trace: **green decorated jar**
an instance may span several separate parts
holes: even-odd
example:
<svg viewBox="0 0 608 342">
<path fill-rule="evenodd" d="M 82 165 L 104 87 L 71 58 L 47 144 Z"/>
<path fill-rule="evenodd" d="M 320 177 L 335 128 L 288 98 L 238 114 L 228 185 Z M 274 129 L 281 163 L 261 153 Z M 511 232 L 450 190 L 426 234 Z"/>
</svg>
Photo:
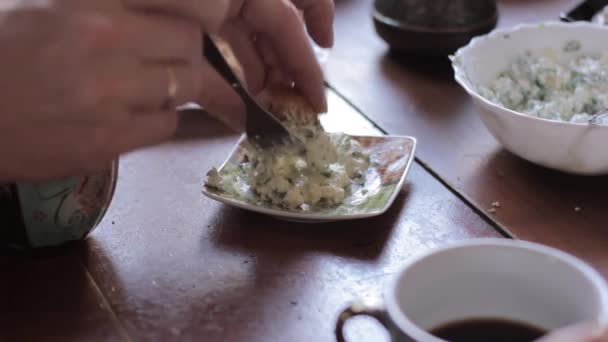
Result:
<svg viewBox="0 0 608 342">
<path fill-rule="evenodd" d="M 0 219 L 4 222 L 0 224 L 0 246 L 20 249 L 58 246 L 72 241 L 81 240 L 87 237 L 99 223 L 105 214 L 114 193 L 117 179 L 118 161 L 116 160 L 105 169 L 91 175 L 76 177 L 71 177 L 54 181 L 39 183 L 30 183 L 24 182 L 13 184 L 0 184 Z"/>
</svg>

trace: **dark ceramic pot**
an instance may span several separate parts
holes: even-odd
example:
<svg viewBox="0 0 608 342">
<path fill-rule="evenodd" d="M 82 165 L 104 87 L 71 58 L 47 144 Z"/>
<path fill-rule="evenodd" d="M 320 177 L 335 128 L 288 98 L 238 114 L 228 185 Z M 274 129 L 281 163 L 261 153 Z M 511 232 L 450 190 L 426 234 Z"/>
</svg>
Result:
<svg viewBox="0 0 608 342">
<path fill-rule="evenodd" d="M 373 12 L 373 19 L 377 33 L 387 42 L 392 49 L 405 54 L 416 56 L 447 56 L 468 43 L 473 37 L 487 33 L 496 27 L 498 16 L 496 0 L 375 0 Z"/>
</svg>

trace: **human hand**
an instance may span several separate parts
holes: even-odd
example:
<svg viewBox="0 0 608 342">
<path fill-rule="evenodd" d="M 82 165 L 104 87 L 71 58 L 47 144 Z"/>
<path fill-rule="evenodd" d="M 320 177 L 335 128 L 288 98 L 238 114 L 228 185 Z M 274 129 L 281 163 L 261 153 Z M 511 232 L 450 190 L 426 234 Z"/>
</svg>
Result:
<svg viewBox="0 0 608 342">
<path fill-rule="evenodd" d="M 330 47 L 333 43 L 333 33 L 332 28 L 334 7 L 333 0 L 225 0 L 221 1 L 199 0 L 178 1 L 168 0 L 124 0 L 131 8 L 169 12 L 196 19 L 212 33 L 216 33 L 230 44 L 245 73 L 247 84 L 252 93 L 256 94 L 270 83 L 294 83 L 296 87 L 318 112 L 326 111 L 322 71 L 317 62 L 309 42 L 306 29 L 319 46 Z M 204 64 L 201 104 L 211 111 L 225 111 L 227 106 L 240 102 L 233 92 L 209 66 Z M 211 11 L 224 18 L 220 21 L 209 19 Z M 302 10 L 305 24 L 302 21 L 298 9 Z"/>
<path fill-rule="evenodd" d="M 200 84 L 201 40 L 200 25 L 173 17 L 127 10 L 119 0 L 90 1 L 70 0 L 47 1 L 5 0 L 0 5 L 0 88 L 3 92 L 0 106 L 0 181 L 40 180 L 90 172 L 101 168 L 121 153 L 169 138 L 175 130 L 177 119 L 173 105 L 195 100 L 200 92 Z M 178 86 L 173 99 L 169 91 L 169 83 L 174 81 Z"/>
</svg>

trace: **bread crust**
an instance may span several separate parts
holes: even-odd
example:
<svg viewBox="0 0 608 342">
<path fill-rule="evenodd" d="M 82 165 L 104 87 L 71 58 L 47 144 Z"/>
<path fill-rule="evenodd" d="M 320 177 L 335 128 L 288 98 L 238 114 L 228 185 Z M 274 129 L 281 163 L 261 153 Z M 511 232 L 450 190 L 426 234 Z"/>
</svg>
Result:
<svg viewBox="0 0 608 342">
<path fill-rule="evenodd" d="M 291 88 L 284 86 L 278 86 L 269 86 L 260 93 L 256 97 L 260 104 L 270 112 L 278 119 L 283 122 L 288 122 L 294 125 L 320 125 L 317 113 L 312 106 L 295 88 Z M 220 51 L 239 79 L 246 87 L 246 78 L 242 67 L 237 59 L 228 43 L 220 39 L 216 39 L 216 43 Z M 217 117 L 222 114 L 216 113 L 214 116 L 222 121 L 227 119 L 223 117 Z M 230 127 L 234 125 L 229 123 Z"/>
</svg>

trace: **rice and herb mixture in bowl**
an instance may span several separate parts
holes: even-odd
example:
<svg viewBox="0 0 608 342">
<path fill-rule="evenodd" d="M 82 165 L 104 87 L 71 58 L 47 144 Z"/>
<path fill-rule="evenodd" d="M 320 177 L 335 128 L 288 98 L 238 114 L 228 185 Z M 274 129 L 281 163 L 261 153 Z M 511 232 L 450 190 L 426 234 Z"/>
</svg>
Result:
<svg viewBox="0 0 608 342">
<path fill-rule="evenodd" d="M 582 45 L 577 41 L 571 41 L 566 43 L 562 49 L 551 49 L 527 50 L 521 55 L 515 58 L 506 70 L 500 73 L 498 77 L 487 85 L 482 85 L 478 87 L 480 95 L 493 102 L 512 110 L 540 118 L 577 123 L 587 123 L 594 114 L 602 112 L 608 109 L 608 50 L 602 52 L 590 54 L 577 54 Z M 598 119 L 598 123 L 608 124 L 608 116 L 604 116 Z"/>
<path fill-rule="evenodd" d="M 503 147 L 514 154 L 533 163 L 565 172 L 586 175 L 608 174 L 608 155 L 603 149 L 608 143 L 608 115 L 602 115 L 608 107 L 608 47 L 605 43 L 608 39 L 608 27 L 590 23 L 571 23 L 548 22 L 537 24 L 527 24 L 508 29 L 498 29 L 487 35 L 475 38 L 466 46 L 457 51 L 452 60 L 456 80 L 470 96 L 487 128 Z"/>
</svg>

